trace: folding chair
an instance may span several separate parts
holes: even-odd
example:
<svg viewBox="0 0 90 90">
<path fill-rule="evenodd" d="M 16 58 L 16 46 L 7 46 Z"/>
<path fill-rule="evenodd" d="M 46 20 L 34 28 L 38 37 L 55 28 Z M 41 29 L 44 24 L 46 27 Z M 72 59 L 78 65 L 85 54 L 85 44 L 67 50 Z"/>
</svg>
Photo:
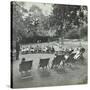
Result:
<svg viewBox="0 0 90 90">
<path fill-rule="evenodd" d="M 46 69 L 48 65 L 49 67 L 48 63 L 49 65 L 49 60 L 51 59 L 47 58 L 48 59 L 40 59 L 39 65 L 39 69 L 40 67 L 44 69 L 46 66 Z"/>
<path fill-rule="evenodd" d="M 19 71 L 21 74 L 22 79 L 23 79 L 27 78 L 32 77 L 31 74 L 32 65 L 33 61 L 25 61 L 20 64 L 19 65 Z"/>
</svg>

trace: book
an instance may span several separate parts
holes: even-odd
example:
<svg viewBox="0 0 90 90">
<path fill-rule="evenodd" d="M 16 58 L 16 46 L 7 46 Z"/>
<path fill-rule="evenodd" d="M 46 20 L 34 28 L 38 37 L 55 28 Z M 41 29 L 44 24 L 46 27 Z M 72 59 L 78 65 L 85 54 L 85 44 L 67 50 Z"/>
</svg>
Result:
<svg viewBox="0 0 90 90">
<path fill-rule="evenodd" d="M 88 19 L 88 7 L 84 5 L 74 5 L 64 4 L 44 3 L 30 2 L 12 1 L 10 5 L 11 5 L 11 88 L 23 88 L 40 87 L 55 86 L 72 85 L 83 84 L 87 84 L 88 78 L 87 69 L 88 69 L 87 65 L 88 65 Z"/>
</svg>

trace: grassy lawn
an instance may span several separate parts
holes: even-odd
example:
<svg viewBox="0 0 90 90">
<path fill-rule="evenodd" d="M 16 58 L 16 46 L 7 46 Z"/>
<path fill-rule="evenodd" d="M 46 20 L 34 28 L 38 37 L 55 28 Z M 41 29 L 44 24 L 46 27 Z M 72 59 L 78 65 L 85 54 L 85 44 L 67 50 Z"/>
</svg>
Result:
<svg viewBox="0 0 90 90">
<path fill-rule="evenodd" d="M 63 72 L 60 70 L 50 70 L 42 72 L 41 72 L 37 69 L 39 62 L 40 58 L 50 58 L 50 61 L 51 63 L 54 57 L 54 54 L 34 54 L 20 55 L 20 60 L 18 61 L 14 61 L 13 64 L 13 80 L 14 88 L 21 88 L 25 87 L 23 88 L 31 87 L 46 86 L 55 86 L 59 85 L 57 86 L 64 85 L 69 85 L 82 84 L 86 84 L 87 82 L 87 77 L 88 79 L 87 72 L 87 68 L 88 52 L 87 54 L 88 50 L 88 43 L 86 42 L 81 42 L 82 48 L 83 46 L 86 50 L 84 55 L 86 64 L 85 65 L 79 64 L 74 64 L 72 68 L 67 67 L 65 68 L 65 72 Z M 32 79 L 22 80 L 21 81 L 21 77 L 19 71 L 19 65 L 21 61 L 22 57 L 24 57 L 28 59 L 29 60 L 33 60 L 33 64 L 32 73 L 33 78 Z M 65 41 L 63 46 L 64 48 L 68 48 L 73 47 L 71 48 L 79 47 L 80 45 L 80 43 L 79 42 L 75 42 L 74 40 L 74 42 L 68 41 L 69 42 Z M 39 45 L 49 45 L 47 44 L 49 43 L 42 43 Z M 49 44 L 54 44 L 56 42 L 50 42 Z"/>
</svg>

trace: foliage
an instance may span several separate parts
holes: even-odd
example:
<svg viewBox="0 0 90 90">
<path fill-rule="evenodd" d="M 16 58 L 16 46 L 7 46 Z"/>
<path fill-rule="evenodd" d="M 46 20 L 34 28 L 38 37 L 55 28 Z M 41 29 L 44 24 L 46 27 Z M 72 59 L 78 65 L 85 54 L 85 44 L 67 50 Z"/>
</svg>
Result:
<svg viewBox="0 0 90 90">
<path fill-rule="evenodd" d="M 57 31 L 57 35 L 61 36 L 62 38 L 65 34 L 66 33 L 70 30 L 76 27 L 80 28 L 80 25 L 86 23 L 87 23 L 87 13 L 84 12 L 87 12 L 87 7 L 85 6 L 78 6 L 72 5 L 74 6 L 70 5 L 64 5 L 54 4 L 53 7 L 53 13 L 51 17 L 50 18 L 50 25 L 53 26 L 53 25 L 56 26 L 57 25 L 58 26 Z"/>
<path fill-rule="evenodd" d="M 66 33 L 65 38 L 72 39 L 86 39 L 87 41 L 88 31 L 87 26 L 82 26 L 79 31 L 76 27 L 76 30 L 75 28 L 72 30 L 68 30 L 70 31 Z"/>
<path fill-rule="evenodd" d="M 23 13 L 27 12 L 28 11 L 21 6 L 23 3 L 19 3 L 13 2 L 11 3 L 12 5 L 11 9 L 12 7 L 12 18 L 13 32 L 14 38 L 16 41 L 18 37 L 20 39 L 24 36 L 25 30 L 24 32 L 25 27 L 24 22 L 22 16 L 23 18 Z M 17 38 L 16 39 L 16 37 L 17 37 Z"/>
<path fill-rule="evenodd" d="M 65 5 L 53 4 L 53 10 L 51 15 L 47 16 L 44 15 L 42 11 L 42 9 L 41 9 L 37 6 L 36 5 L 32 5 L 29 10 L 25 9 L 24 6 L 25 3 L 21 2 L 13 2 L 11 3 L 12 7 L 11 6 L 12 10 L 12 13 L 13 11 L 12 16 L 11 14 L 13 21 L 12 19 L 13 34 L 14 40 L 18 40 L 16 39 L 19 38 L 19 40 L 25 40 L 23 41 L 27 40 L 26 41 L 30 39 L 31 37 L 44 36 L 48 37 L 46 36 L 52 37 L 57 36 L 62 38 L 62 43 L 64 38 L 82 38 L 86 36 L 87 36 L 87 28 L 82 28 L 80 27 L 85 26 L 87 27 L 87 13 L 88 15 L 87 11 L 87 7 L 85 6 Z M 26 17 L 25 15 L 26 13 Z"/>
</svg>

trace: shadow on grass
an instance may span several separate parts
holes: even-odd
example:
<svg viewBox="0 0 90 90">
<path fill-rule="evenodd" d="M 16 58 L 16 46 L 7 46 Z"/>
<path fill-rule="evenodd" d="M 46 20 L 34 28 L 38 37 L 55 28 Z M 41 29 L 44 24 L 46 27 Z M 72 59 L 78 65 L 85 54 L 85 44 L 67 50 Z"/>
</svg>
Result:
<svg viewBox="0 0 90 90">
<path fill-rule="evenodd" d="M 49 77 L 50 75 L 50 74 L 49 70 L 45 69 L 43 70 L 39 70 L 38 72 L 41 78 L 42 77 Z"/>
</svg>

